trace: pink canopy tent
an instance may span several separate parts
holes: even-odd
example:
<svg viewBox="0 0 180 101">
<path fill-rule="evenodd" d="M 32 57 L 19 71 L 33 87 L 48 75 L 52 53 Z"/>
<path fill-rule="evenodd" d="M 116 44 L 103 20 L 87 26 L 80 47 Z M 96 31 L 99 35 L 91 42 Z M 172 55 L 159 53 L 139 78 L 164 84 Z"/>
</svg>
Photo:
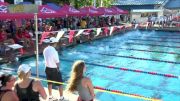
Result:
<svg viewBox="0 0 180 101">
<path fill-rule="evenodd" d="M 98 11 L 103 13 L 105 15 L 115 15 L 116 13 L 113 9 L 109 9 L 104 7 L 100 7 L 99 6 Z"/>
<path fill-rule="evenodd" d="M 43 6 L 39 6 L 38 9 L 38 18 L 51 18 L 65 16 L 65 14 L 63 13 L 59 13 L 54 10 L 53 10 L 46 5 L 41 5 Z M 7 8 L 5 13 L 4 11 L 3 14 L 0 14 L 0 20 L 7 19 L 33 19 L 34 18 L 34 14 L 32 13 L 8 13 Z"/>
<path fill-rule="evenodd" d="M 86 14 L 84 14 L 78 10 L 73 7 L 68 5 L 65 5 L 57 12 L 61 13 L 65 13 L 67 17 L 68 16 L 82 16 Z"/>
<path fill-rule="evenodd" d="M 94 7 L 84 7 L 79 10 L 82 12 L 87 16 L 96 16 L 103 15 L 103 13 L 98 11 L 97 9 L 94 9 Z"/>
<path fill-rule="evenodd" d="M 57 12 L 49 7 L 50 6 L 45 5 L 42 5 L 38 6 L 38 13 L 46 13 L 50 14 L 57 13 Z"/>
<path fill-rule="evenodd" d="M 113 10 L 118 14 L 128 14 L 128 11 L 123 10 L 118 8 L 118 7 L 113 6 L 110 8 L 108 8 Z"/>
<path fill-rule="evenodd" d="M 66 14 L 62 12 L 63 13 L 58 13 L 58 12 L 50 8 L 49 6 L 45 5 L 40 5 L 42 6 L 38 6 L 38 17 L 41 18 L 47 18 L 60 17 L 67 15 Z"/>
<path fill-rule="evenodd" d="M 9 14 L 11 13 L 3 13 L 5 14 L 0 14 L 0 20 L 11 19 L 33 19 L 34 17 L 34 15 L 33 14 L 19 13 Z"/>
</svg>

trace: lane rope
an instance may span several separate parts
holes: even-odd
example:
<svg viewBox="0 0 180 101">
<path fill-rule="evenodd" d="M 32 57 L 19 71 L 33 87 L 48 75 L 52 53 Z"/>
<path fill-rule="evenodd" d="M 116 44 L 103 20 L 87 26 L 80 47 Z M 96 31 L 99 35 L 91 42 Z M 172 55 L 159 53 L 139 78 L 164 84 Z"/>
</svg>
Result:
<svg viewBox="0 0 180 101">
<path fill-rule="evenodd" d="M 156 62 L 161 62 L 175 64 L 180 64 L 180 62 L 177 62 L 165 60 L 152 59 L 146 58 L 136 57 L 132 56 L 118 55 L 112 54 L 98 53 L 91 52 L 83 51 L 76 51 L 79 52 L 87 53 L 91 54 L 89 53 L 93 54 L 97 54 L 101 55 L 112 56 L 125 58 L 129 58 L 139 60 L 153 61 Z"/>
<path fill-rule="evenodd" d="M 113 94 L 121 96 L 124 96 L 133 98 L 145 100 L 150 101 L 162 101 L 160 99 L 147 97 L 137 94 L 133 93 L 135 94 L 124 92 L 119 90 L 115 90 L 101 87 L 98 86 L 94 86 L 94 89 L 99 92 L 101 92 Z M 30 78 L 42 81 L 47 82 L 55 83 L 56 84 L 67 85 L 67 83 L 63 82 L 59 82 L 55 81 L 42 79 L 43 78 L 30 77 Z M 33 73 L 31 74 L 35 76 L 37 74 L 33 74 Z M 13 75 L 16 76 L 17 78 L 17 75 Z"/>
<path fill-rule="evenodd" d="M 162 36 L 163 37 L 178 37 L 179 36 L 180 38 L 180 33 L 179 35 L 175 34 L 160 34 L 162 35 L 158 35 L 158 37 Z M 158 32 L 158 34 L 159 34 L 159 33 Z"/>
<path fill-rule="evenodd" d="M 130 42 L 126 42 L 125 44 L 140 45 L 147 46 L 157 46 L 162 47 L 175 48 L 180 48 L 180 46 L 176 46 L 164 45 L 159 45 L 155 44 L 157 45 L 153 44 L 146 44 L 138 43 L 132 42 L 134 43 Z M 108 42 L 106 43 L 110 42 L 114 42 L 112 41 L 101 41 L 104 42 Z M 116 43 L 118 43 L 117 41 Z"/>
<path fill-rule="evenodd" d="M 152 37 L 145 37 L 148 38 L 159 38 L 172 39 L 180 39 L 180 38 L 174 37 L 175 38 L 170 37 L 172 38 L 168 37 L 156 37 L 150 36 Z"/>
<path fill-rule="evenodd" d="M 119 67 L 121 68 L 114 66 L 110 66 L 99 64 L 94 63 L 86 62 L 86 64 L 91 65 L 103 67 L 107 68 L 120 70 L 123 71 L 127 71 L 131 72 L 142 73 L 146 74 L 153 75 L 161 76 L 169 78 L 174 78 L 179 79 L 180 77 L 180 76 L 175 75 L 171 74 L 167 74 L 159 73 L 151 71 L 146 71 L 135 69 L 131 69 L 123 67 Z M 64 61 L 74 62 L 75 60 L 64 59 L 60 59 Z"/>
<path fill-rule="evenodd" d="M 128 42 L 124 44 L 128 44 L 138 45 L 149 46 L 157 46 L 162 47 L 175 48 L 180 48 L 180 46 L 175 46 L 165 45 L 161 45 L 149 44 L 136 43 L 135 42 L 131 43 L 132 42 Z"/>
<path fill-rule="evenodd" d="M 140 39 L 132 38 L 128 38 L 131 40 L 144 41 L 157 42 L 167 42 L 176 43 L 180 43 L 180 42 L 176 41 L 168 41 L 156 40 L 144 39 Z"/>
<path fill-rule="evenodd" d="M 180 53 L 172 52 L 159 51 L 147 50 L 141 49 L 127 48 L 117 47 L 109 46 L 109 48 L 114 48 L 124 50 L 137 51 L 149 52 L 156 53 L 164 53 L 169 54 L 180 55 Z M 89 45 L 90 46 L 99 47 L 103 47 L 103 46 Z M 106 42 L 111 42 L 109 41 L 105 41 Z M 103 41 L 103 42 L 104 42 L 104 41 Z"/>
<path fill-rule="evenodd" d="M 172 61 L 162 60 L 154 59 L 144 58 L 131 56 L 117 55 L 112 54 L 98 53 L 91 52 L 83 51 L 77 51 L 77 52 L 90 53 L 88 54 L 92 53 L 90 54 L 96 54 L 110 56 L 121 57 L 125 58 L 129 58 L 138 60 L 142 60 L 151 61 L 160 62 L 169 63 L 176 64 L 180 64 L 180 62 L 176 62 Z"/>
</svg>

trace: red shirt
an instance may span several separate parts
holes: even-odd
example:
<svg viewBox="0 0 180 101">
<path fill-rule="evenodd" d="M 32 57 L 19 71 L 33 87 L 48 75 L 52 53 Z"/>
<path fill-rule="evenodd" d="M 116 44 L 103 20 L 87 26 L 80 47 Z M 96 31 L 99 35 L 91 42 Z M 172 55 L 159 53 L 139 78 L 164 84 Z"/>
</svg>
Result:
<svg viewBox="0 0 180 101">
<path fill-rule="evenodd" d="M 7 39 L 6 33 L 5 32 L 1 32 L 3 33 L 0 33 L 0 42 L 2 42 Z"/>
</svg>

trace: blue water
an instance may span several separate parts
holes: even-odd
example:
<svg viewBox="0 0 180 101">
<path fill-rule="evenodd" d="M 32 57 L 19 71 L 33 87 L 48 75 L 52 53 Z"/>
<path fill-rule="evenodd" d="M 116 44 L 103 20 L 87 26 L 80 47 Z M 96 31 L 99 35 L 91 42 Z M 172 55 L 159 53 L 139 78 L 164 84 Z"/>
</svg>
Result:
<svg viewBox="0 0 180 101">
<path fill-rule="evenodd" d="M 70 47 L 63 50 L 61 55 L 59 55 L 61 62 L 61 67 L 62 75 L 65 82 L 69 77 L 69 75 L 73 61 L 81 59 L 87 61 L 87 70 L 86 75 L 91 78 L 94 86 L 99 86 L 105 88 L 116 90 L 119 90 L 124 92 L 134 94 L 138 94 L 147 97 L 160 99 L 164 101 L 180 101 L 180 79 L 173 78 L 169 78 L 161 76 L 139 73 L 117 70 L 119 69 L 113 69 L 107 68 L 98 65 L 121 67 L 132 69 L 136 69 L 144 71 L 155 72 L 166 74 L 170 74 L 180 76 L 180 32 L 174 32 L 152 31 L 142 31 L 136 30 L 138 31 L 133 31 L 125 33 L 94 41 L 90 43 L 86 43 L 78 45 L 74 47 Z M 100 101 L 145 101 L 137 98 L 133 98 L 125 96 L 121 96 L 108 93 L 96 92 L 96 98 Z M 31 57 L 26 59 L 20 62 L 29 64 L 33 67 L 32 70 L 33 73 L 36 73 L 35 62 L 35 57 Z M 45 76 L 44 70 L 45 68 L 44 64 L 44 60 L 42 56 L 40 56 L 39 65 L 39 72 L 41 78 Z M 1 65 L 1 68 L 10 68 L 10 73 L 16 66 L 12 67 L 7 64 L 3 64 L 5 65 Z M 162 51 L 168 53 L 146 52 L 149 50 L 152 51 Z M 166 54 L 174 51 L 177 54 Z M 144 58 L 148 60 L 136 59 L 139 58 Z M 125 50 L 130 48 L 131 49 L 136 49 L 136 50 Z M 146 51 L 135 51 L 137 50 L 148 50 Z M 170 61 L 172 63 L 167 63 L 166 61 Z M 128 58 L 130 57 L 137 57 L 135 58 Z M 151 61 L 153 60 L 160 60 L 158 61 Z M 135 38 L 137 40 L 131 40 Z M 152 41 L 146 41 L 148 40 L 154 40 Z M 162 40 L 164 42 L 158 42 Z M 161 46 L 155 46 L 159 44 Z M 138 45 L 143 44 L 145 45 Z M 163 47 L 168 46 L 170 47 Z"/>
</svg>

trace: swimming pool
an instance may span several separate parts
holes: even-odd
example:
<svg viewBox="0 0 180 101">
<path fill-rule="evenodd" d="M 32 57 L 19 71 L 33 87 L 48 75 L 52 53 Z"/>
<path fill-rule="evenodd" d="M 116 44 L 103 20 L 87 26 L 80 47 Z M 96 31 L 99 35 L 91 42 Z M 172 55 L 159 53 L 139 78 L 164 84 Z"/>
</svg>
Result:
<svg viewBox="0 0 180 101">
<path fill-rule="evenodd" d="M 98 40 L 88 43 L 80 44 L 74 47 L 70 47 L 65 49 L 61 52 L 60 58 L 61 62 L 61 69 L 63 77 L 65 81 L 69 78 L 69 75 L 73 61 L 81 59 L 86 61 L 87 69 L 86 75 L 92 79 L 94 86 L 99 86 L 105 88 L 122 91 L 133 94 L 138 94 L 147 97 L 160 99 L 164 101 L 180 101 L 180 78 L 171 78 L 167 76 L 159 75 L 155 74 L 169 74 L 177 76 L 180 76 L 180 32 L 174 32 L 152 31 L 138 31 L 133 31 Z M 137 98 L 133 98 L 106 93 L 96 92 L 96 98 L 100 101 L 144 101 Z M 24 60 L 21 62 L 29 64 L 33 67 L 32 72 L 35 73 L 35 57 L 31 57 Z M 39 71 L 40 76 L 45 76 L 44 69 L 44 60 L 42 56 L 40 56 L 39 67 Z M 3 68 L 7 66 L 9 67 L 11 66 L 5 65 L 1 65 Z M 142 71 L 144 72 L 137 72 Z"/>
</svg>

